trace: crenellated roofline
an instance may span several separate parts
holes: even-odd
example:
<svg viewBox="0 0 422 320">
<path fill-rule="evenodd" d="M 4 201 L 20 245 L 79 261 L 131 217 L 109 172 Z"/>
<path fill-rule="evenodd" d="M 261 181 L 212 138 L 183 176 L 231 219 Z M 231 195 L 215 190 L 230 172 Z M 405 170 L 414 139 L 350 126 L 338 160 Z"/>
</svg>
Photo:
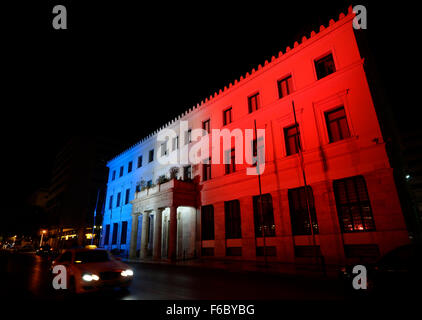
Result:
<svg viewBox="0 0 422 320">
<path fill-rule="evenodd" d="M 299 44 L 298 40 L 294 42 L 293 47 L 287 46 L 284 53 L 280 50 L 277 56 L 272 56 L 270 61 L 265 60 L 264 65 L 259 64 L 256 69 L 252 68 L 251 72 L 246 72 L 245 76 L 241 75 L 239 79 L 236 79 L 228 85 L 203 100 L 199 103 L 183 112 L 183 113 L 175 117 L 175 118 L 143 138 L 138 142 L 125 150 L 108 161 L 107 165 L 113 161 L 127 153 L 156 135 L 162 130 L 166 128 L 195 111 L 208 106 L 222 96 L 224 96 L 236 88 L 242 85 L 253 76 L 257 76 L 273 66 L 279 63 L 289 57 L 296 52 L 309 40 L 315 37 L 325 31 L 333 29 L 335 25 L 347 17 L 351 19 L 355 16 L 352 6 L 349 5 L 347 15 L 340 13 L 337 21 L 330 19 L 327 27 L 320 25 L 318 32 L 312 31 L 310 33 L 309 38 L 303 35 Z"/>
</svg>

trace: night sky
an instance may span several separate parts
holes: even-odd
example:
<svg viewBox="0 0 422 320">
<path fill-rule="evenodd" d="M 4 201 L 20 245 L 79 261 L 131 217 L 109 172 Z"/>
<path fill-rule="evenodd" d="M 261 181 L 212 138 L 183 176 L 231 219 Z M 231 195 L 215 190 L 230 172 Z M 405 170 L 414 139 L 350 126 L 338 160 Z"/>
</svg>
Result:
<svg viewBox="0 0 422 320">
<path fill-rule="evenodd" d="M 123 1 L 61 1 L 24 4 L 1 10 L 4 37 L 2 41 L 3 62 L 2 67 L 2 141 L 2 170 L 6 178 L 3 203 L 7 210 L 15 210 L 28 194 L 36 188 L 48 184 L 54 155 L 69 135 L 102 135 L 119 136 L 127 144 L 133 143 L 223 87 L 278 53 L 314 30 L 318 31 L 320 24 L 328 25 L 329 18 L 337 20 L 340 12 L 346 12 L 349 4 L 365 4 L 368 10 L 368 32 L 372 52 L 376 56 L 377 66 L 390 100 L 397 110 L 396 117 L 403 123 L 409 119 L 406 112 L 419 108 L 409 94 L 417 89 L 418 82 L 407 78 L 420 67 L 414 62 L 421 59 L 416 44 L 419 40 L 417 10 L 401 2 L 394 6 L 385 3 L 337 1 L 330 3 L 295 1 L 293 5 L 283 1 L 269 2 L 259 0 L 232 2 L 199 1 L 191 3 L 178 1 L 151 3 Z M 52 8 L 56 4 L 65 4 L 68 11 L 68 31 L 56 31 L 51 28 Z"/>
</svg>

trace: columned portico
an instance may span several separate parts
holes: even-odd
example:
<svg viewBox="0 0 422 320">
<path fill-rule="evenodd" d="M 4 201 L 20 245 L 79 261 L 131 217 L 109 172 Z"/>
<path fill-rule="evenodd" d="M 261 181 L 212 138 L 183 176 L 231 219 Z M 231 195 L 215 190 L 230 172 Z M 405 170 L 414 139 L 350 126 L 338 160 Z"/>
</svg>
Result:
<svg viewBox="0 0 422 320">
<path fill-rule="evenodd" d="M 196 222 L 192 213 L 196 211 L 197 192 L 194 183 L 176 180 L 171 181 L 137 193 L 132 203 L 132 229 L 130 249 L 130 258 L 136 259 L 136 251 L 139 234 L 138 230 L 139 216 L 142 216 L 142 230 L 140 236 L 140 259 L 146 259 L 151 253 L 148 249 L 148 246 L 151 251 L 151 241 L 152 241 L 152 255 L 153 259 L 161 259 L 166 258 L 172 261 L 184 258 L 191 258 L 195 256 L 195 241 L 190 241 L 196 237 Z M 152 225 L 150 227 L 150 219 L 153 214 L 154 217 Z M 178 213 L 180 220 L 178 224 Z"/>
<path fill-rule="evenodd" d="M 170 221 L 169 240 L 168 259 L 172 260 L 172 261 L 176 260 L 177 246 L 177 207 L 175 206 L 170 206 Z"/>
<path fill-rule="evenodd" d="M 130 247 L 129 257 L 132 259 L 135 259 L 136 257 L 137 242 L 138 226 L 139 221 L 138 220 L 139 214 L 132 214 L 131 238 Z"/>
<path fill-rule="evenodd" d="M 140 259 L 144 259 L 147 257 L 148 253 L 148 249 L 149 229 L 149 212 L 143 212 L 142 217 L 142 224 L 141 241 Z"/>
<path fill-rule="evenodd" d="M 153 258 L 156 259 L 161 259 L 162 245 L 162 213 L 164 209 L 165 208 L 158 208 L 155 210 L 154 227 L 153 250 Z"/>
</svg>

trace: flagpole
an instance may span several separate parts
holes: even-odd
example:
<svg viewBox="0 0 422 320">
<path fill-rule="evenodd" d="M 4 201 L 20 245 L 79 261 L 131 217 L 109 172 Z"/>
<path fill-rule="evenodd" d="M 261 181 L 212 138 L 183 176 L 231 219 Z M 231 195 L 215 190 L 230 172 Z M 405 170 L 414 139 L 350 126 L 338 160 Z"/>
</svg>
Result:
<svg viewBox="0 0 422 320">
<path fill-rule="evenodd" d="M 96 203 L 94 213 L 94 220 L 92 232 L 91 245 L 93 245 L 94 238 L 96 231 L 96 219 L 98 203 L 100 190 L 99 188 L 97 192 L 97 196 Z"/>
<path fill-rule="evenodd" d="M 260 222 L 261 226 L 264 250 L 264 260 L 266 268 L 267 266 L 267 257 L 266 240 L 263 213 L 262 191 L 261 182 L 260 165 L 258 153 L 258 138 L 257 133 L 256 120 L 254 120 L 254 126 L 256 141 L 256 146 L 257 156 L 256 161 L 258 177 L 259 187 L 259 200 L 260 204 L 259 208 L 260 212 Z M 253 145 L 252 148 L 253 150 Z"/>
<path fill-rule="evenodd" d="M 311 232 L 312 238 L 313 247 L 316 248 L 316 242 L 315 235 L 313 227 L 313 221 L 310 209 L 308 194 L 308 188 L 305 171 L 303 155 L 302 150 L 299 139 L 299 129 L 297 121 L 295 107 L 293 99 L 292 102 L 292 106 L 295 126 L 296 130 L 295 141 L 299 156 L 303 180 L 304 181 L 305 195 L 306 205 Z M 326 274 L 325 265 L 323 257 L 318 250 L 316 255 L 317 261 L 321 263 L 322 270 L 325 276 Z"/>
</svg>

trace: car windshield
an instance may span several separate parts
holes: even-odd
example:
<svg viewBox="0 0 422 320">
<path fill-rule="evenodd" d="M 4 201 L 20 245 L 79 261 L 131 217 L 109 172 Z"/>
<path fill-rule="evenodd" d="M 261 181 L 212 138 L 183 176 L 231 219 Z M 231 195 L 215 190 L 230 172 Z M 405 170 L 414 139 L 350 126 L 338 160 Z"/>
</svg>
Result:
<svg viewBox="0 0 422 320">
<path fill-rule="evenodd" d="M 110 260 L 110 258 L 107 251 L 101 250 L 94 250 L 90 251 L 85 251 L 77 252 L 75 255 L 75 263 L 81 264 L 86 263 L 105 262 Z"/>
</svg>

